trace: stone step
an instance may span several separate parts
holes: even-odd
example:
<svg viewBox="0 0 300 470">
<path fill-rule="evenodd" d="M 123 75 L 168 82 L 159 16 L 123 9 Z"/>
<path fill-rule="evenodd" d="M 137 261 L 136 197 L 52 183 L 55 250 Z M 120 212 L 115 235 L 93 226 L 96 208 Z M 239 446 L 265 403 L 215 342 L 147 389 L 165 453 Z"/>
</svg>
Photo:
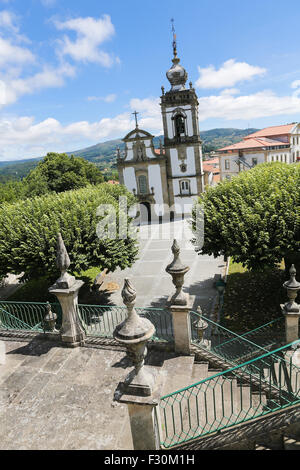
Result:
<svg viewBox="0 0 300 470">
<path fill-rule="evenodd" d="M 288 436 L 283 436 L 283 446 L 284 450 L 300 450 L 300 436 L 298 436 L 298 438 L 295 436 L 292 437 L 287 435 Z"/>
<path fill-rule="evenodd" d="M 193 371 L 194 363 L 194 356 L 178 356 L 174 354 L 174 356 L 166 359 L 163 364 L 162 369 L 162 373 L 168 378 L 165 381 L 163 388 L 162 395 L 170 394 L 179 389 L 184 388 L 190 384 Z"/>
<path fill-rule="evenodd" d="M 207 378 L 208 376 L 208 369 L 209 365 L 208 362 L 202 361 L 195 361 L 191 378 L 191 384 L 201 381 Z"/>
<path fill-rule="evenodd" d="M 162 439 L 169 445 L 168 435 L 173 436 L 176 434 L 179 440 L 183 440 L 186 438 L 186 434 L 183 423 L 186 412 L 189 402 L 190 393 L 188 390 L 178 395 L 172 396 L 161 402 L 160 415 L 162 426 Z M 178 390 L 185 388 L 192 383 L 192 376 L 194 365 L 194 356 L 179 356 L 175 355 L 166 359 L 163 364 L 161 372 L 164 376 L 164 385 L 162 391 L 162 396 L 174 393 Z"/>
</svg>

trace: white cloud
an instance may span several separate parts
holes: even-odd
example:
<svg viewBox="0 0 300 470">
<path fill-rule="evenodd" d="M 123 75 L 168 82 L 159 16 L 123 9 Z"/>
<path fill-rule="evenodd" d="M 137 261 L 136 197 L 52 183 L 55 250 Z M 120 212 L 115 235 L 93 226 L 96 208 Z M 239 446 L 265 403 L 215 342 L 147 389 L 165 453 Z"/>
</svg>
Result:
<svg viewBox="0 0 300 470">
<path fill-rule="evenodd" d="M 86 99 L 89 101 L 103 101 L 109 103 L 116 101 L 117 95 L 112 93 L 113 94 L 109 94 L 103 97 L 91 96 L 90 96 Z"/>
<path fill-rule="evenodd" d="M 0 28 L 2 28 L 10 30 L 16 33 L 17 31 L 18 33 L 19 29 L 16 25 L 16 15 L 13 13 L 7 10 L 3 10 L 1 11 L 0 12 Z"/>
<path fill-rule="evenodd" d="M 150 99 L 143 100 L 134 99 L 130 102 L 128 111 L 111 118 L 104 118 L 96 122 L 80 121 L 65 125 L 61 124 L 58 120 L 51 118 L 46 119 L 40 122 L 36 123 L 33 117 L 28 116 L 11 118 L 0 118 L 0 160 L 9 160 L 41 156 L 50 151 L 71 151 L 108 139 L 123 136 L 135 127 L 134 118 L 131 113 L 135 109 L 141 112 L 141 118 L 139 121 L 139 127 L 155 133 L 160 133 L 162 130 L 162 125 L 158 100 Z"/>
<path fill-rule="evenodd" d="M 249 95 L 235 96 L 228 94 L 213 95 L 199 98 L 199 120 L 204 121 L 211 118 L 217 118 L 227 120 L 246 120 L 271 116 L 288 115 L 300 113 L 300 104 L 299 89 L 291 95 L 281 96 L 276 95 L 273 91 L 269 90 L 262 91 Z"/>
<path fill-rule="evenodd" d="M 35 61 L 35 58 L 32 52 L 27 48 L 14 45 L 10 39 L 5 39 L 0 37 L 0 67 L 8 66 L 16 64 L 21 65 L 26 65 Z"/>
<path fill-rule="evenodd" d="M 114 62 L 118 62 L 120 59 L 116 59 L 111 55 L 99 48 L 102 43 L 112 38 L 115 33 L 115 29 L 112 23 L 109 15 L 104 15 L 98 19 L 91 17 L 80 17 L 62 22 L 55 20 L 55 24 L 58 30 L 70 30 L 76 32 L 76 38 L 73 42 L 66 34 L 60 42 L 59 53 L 61 56 L 68 55 L 76 61 L 87 62 L 93 62 L 98 63 L 105 67 L 109 67 L 113 65 Z"/>
<path fill-rule="evenodd" d="M 291 88 L 296 89 L 300 87 L 300 80 L 296 80 L 292 82 L 291 87 Z"/>
<path fill-rule="evenodd" d="M 134 118 L 132 113 L 135 109 L 139 113 L 138 118 L 139 127 L 157 135 L 162 133 L 162 125 L 161 112 L 158 98 L 148 98 L 142 99 L 134 98 L 128 104 L 128 111 L 114 117 L 102 119 L 95 122 L 79 121 L 64 125 L 56 119 L 50 117 L 40 122 L 35 122 L 34 118 L 28 116 L 12 118 L 0 118 L 0 150 L 1 160 L 41 156 L 50 151 L 72 151 L 105 140 L 122 137 L 135 127 Z M 271 116 L 290 115 L 300 112 L 300 87 L 290 95 L 280 96 L 269 90 L 262 91 L 249 95 L 237 95 L 238 90 L 231 89 L 222 94 L 198 98 L 199 104 L 199 120 L 202 122 L 208 119 L 239 120 L 241 121 Z M 45 85 L 58 85 L 51 73 L 48 77 L 44 77 Z"/>
<path fill-rule="evenodd" d="M 223 65 L 218 70 L 212 65 L 206 68 L 197 67 L 200 75 L 198 79 L 195 83 L 196 87 L 208 89 L 209 88 L 216 88 L 233 87 L 236 83 L 252 79 L 253 77 L 262 75 L 266 73 L 266 69 L 256 66 L 249 65 L 245 62 L 236 62 L 235 59 L 230 59 L 223 63 Z"/>
<path fill-rule="evenodd" d="M 44 66 L 42 70 L 26 78 L 4 79 L 0 80 L 0 107 L 11 104 L 17 101 L 19 97 L 28 94 L 32 94 L 42 89 L 47 88 L 60 87 L 64 85 L 65 81 L 65 77 L 74 77 L 75 73 L 75 68 L 66 63 L 56 68 L 49 66 Z"/>
</svg>

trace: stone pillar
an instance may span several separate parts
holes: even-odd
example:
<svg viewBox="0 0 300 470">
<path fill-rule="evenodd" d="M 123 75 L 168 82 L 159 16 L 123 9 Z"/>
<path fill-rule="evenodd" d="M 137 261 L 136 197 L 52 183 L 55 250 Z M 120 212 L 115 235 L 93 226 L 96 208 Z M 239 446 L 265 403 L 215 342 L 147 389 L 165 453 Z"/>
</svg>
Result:
<svg viewBox="0 0 300 470">
<path fill-rule="evenodd" d="M 175 352 L 190 355 L 191 337 L 190 312 L 191 308 L 191 304 L 189 294 L 187 294 L 182 291 L 182 287 L 184 282 L 184 274 L 190 270 L 188 266 L 183 265 L 180 259 L 180 250 L 176 240 L 174 240 L 172 247 L 172 252 L 174 257 L 172 262 L 167 266 L 166 270 L 172 277 L 173 284 L 175 285 L 176 291 L 167 301 L 167 305 L 172 315 L 173 326 L 175 346 Z"/>
<path fill-rule="evenodd" d="M 148 368 L 144 366 L 144 359 L 146 355 L 146 342 L 155 334 L 155 329 L 151 322 L 145 318 L 140 317 L 136 312 L 134 308 L 136 296 L 136 292 L 129 279 L 125 279 L 124 286 L 122 293 L 123 301 L 127 308 L 128 312 L 128 316 L 125 321 L 118 325 L 114 332 L 114 337 L 117 341 L 126 346 L 127 355 L 132 361 L 134 368 L 127 376 L 124 381 L 119 384 L 115 394 L 115 400 L 127 404 L 128 408 L 134 450 L 158 450 L 160 445 L 159 434 L 160 424 L 158 420 L 156 411 L 159 400 L 160 389 L 157 371 L 155 368 Z"/>
<path fill-rule="evenodd" d="M 66 272 L 70 264 L 70 260 L 60 233 L 58 236 L 57 251 L 57 265 L 61 272 L 60 278 L 56 281 L 54 285 L 49 288 L 49 292 L 55 295 L 58 299 L 62 308 L 62 325 L 60 331 L 61 340 L 69 347 L 76 347 L 84 344 L 85 336 L 85 332 L 80 320 L 78 313 L 78 292 L 84 283 L 80 280 L 76 280 L 75 277 L 71 276 Z"/>
<path fill-rule="evenodd" d="M 158 403 L 150 401 L 142 403 L 137 401 L 131 401 L 123 399 L 122 401 L 127 404 L 128 408 L 131 430 L 134 448 L 134 450 L 160 450 L 160 435 L 159 431 L 161 427 L 159 416 L 157 412 L 158 407 Z"/>
<path fill-rule="evenodd" d="M 296 270 L 293 264 L 290 269 L 290 279 L 282 285 L 287 289 L 287 294 L 290 300 L 281 306 L 282 310 L 285 317 L 285 322 L 286 344 L 290 343 L 299 339 L 299 327 L 300 309 L 300 305 L 295 302 L 297 294 L 300 289 L 300 283 L 296 279 Z"/>
<path fill-rule="evenodd" d="M 6 361 L 6 350 L 5 343 L 4 341 L 0 341 L 0 365 L 4 365 Z"/>
</svg>

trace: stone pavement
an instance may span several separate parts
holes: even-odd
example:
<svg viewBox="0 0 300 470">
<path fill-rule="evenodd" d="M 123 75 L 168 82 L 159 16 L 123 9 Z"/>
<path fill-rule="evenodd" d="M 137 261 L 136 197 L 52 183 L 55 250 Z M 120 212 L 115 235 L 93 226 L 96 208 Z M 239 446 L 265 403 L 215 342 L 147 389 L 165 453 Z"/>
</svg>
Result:
<svg viewBox="0 0 300 470">
<path fill-rule="evenodd" d="M 156 307 L 163 306 L 168 297 L 175 292 L 171 277 L 165 270 L 166 266 L 173 260 L 171 249 L 174 238 L 176 238 L 181 250 L 180 256 L 183 263 L 191 268 L 185 276 L 184 290 L 194 297 L 194 310 L 200 304 L 204 314 L 209 314 L 216 291 L 214 287 L 214 275 L 219 274 L 224 274 L 225 264 L 223 257 L 216 258 L 205 255 L 199 255 L 195 252 L 194 247 L 190 241 L 193 236 L 187 220 L 178 220 L 168 223 L 141 226 L 139 236 L 139 258 L 132 267 L 121 271 L 120 269 L 108 275 L 102 286 L 103 291 L 111 286 L 118 289 L 112 291 L 108 302 L 118 305 L 122 305 L 121 291 L 126 277 L 130 278 L 137 291 L 136 307 Z"/>
<path fill-rule="evenodd" d="M 113 348 L 104 345 L 95 347 L 67 348 L 48 340 L 36 338 L 23 342 L 6 339 L 6 363 L 0 367 L 0 450 L 132 450 L 133 446 L 127 406 L 114 400 L 114 394 L 119 382 L 124 380 L 132 367 L 129 363 L 124 350 L 120 347 Z M 150 350 L 146 358 L 146 366 L 159 368 L 160 376 L 164 377 L 165 387 L 161 393 L 167 393 L 190 384 L 194 357 L 178 357 L 176 353 Z"/>
<path fill-rule="evenodd" d="M 127 407 L 113 401 L 114 392 L 119 382 L 128 372 L 125 354 L 120 348 L 110 349 L 85 348 L 69 349 L 60 347 L 49 341 L 39 341 L 35 339 L 29 342 L 5 341 L 7 353 L 5 365 L 0 367 L 0 449 L 35 450 L 50 449 L 132 449 L 132 442 Z"/>
</svg>

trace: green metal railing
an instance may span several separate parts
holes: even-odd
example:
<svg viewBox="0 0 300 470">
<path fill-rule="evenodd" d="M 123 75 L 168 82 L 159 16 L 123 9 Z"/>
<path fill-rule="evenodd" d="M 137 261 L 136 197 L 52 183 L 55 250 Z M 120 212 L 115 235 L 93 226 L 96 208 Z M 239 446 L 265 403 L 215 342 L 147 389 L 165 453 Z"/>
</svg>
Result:
<svg viewBox="0 0 300 470">
<path fill-rule="evenodd" d="M 191 330 L 191 342 L 201 348 L 207 348 L 215 355 L 234 365 L 242 363 L 256 355 L 263 354 L 269 351 L 270 348 L 275 346 L 280 340 L 284 340 L 283 331 L 284 333 L 284 317 L 280 318 L 244 334 L 240 335 L 231 331 L 209 319 L 197 312 L 191 310 L 190 314 Z M 207 327 L 204 331 L 202 341 L 199 337 L 196 325 L 201 318 L 207 323 Z"/>
<path fill-rule="evenodd" d="M 47 303 L 39 302 L 24 302 L 4 301 L 0 301 L 0 329 L 11 330 L 38 331 L 44 331 L 44 319 L 47 312 Z M 51 303 L 51 310 L 57 314 L 57 325 L 61 325 L 61 308 L 59 303 Z"/>
<path fill-rule="evenodd" d="M 39 302 L 24 302 L 0 301 L 0 329 L 11 330 L 36 331 L 44 332 L 44 321 L 47 311 L 47 303 Z M 78 309 L 79 315 L 83 326 L 88 336 L 113 338 L 113 332 L 117 325 L 127 318 L 127 307 L 90 305 L 79 304 Z M 171 314 L 167 310 L 155 308 L 141 308 L 137 307 L 136 310 L 139 315 L 148 319 L 154 324 L 156 331 L 152 339 L 154 341 L 160 341 L 169 342 L 173 341 L 173 331 Z M 51 310 L 57 314 L 56 328 L 59 329 L 62 321 L 62 315 L 60 303 L 51 303 Z"/>
<path fill-rule="evenodd" d="M 167 448 L 177 445 L 250 420 L 296 404 L 300 402 L 300 369 L 292 363 L 292 357 L 288 360 L 284 358 L 284 354 L 289 352 L 290 348 L 300 345 L 300 340 L 265 354 L 257 358 L 217 374 L 170 394 L 161 397 L 159 406 L 161 425 L 161 446 Z"/>
<path fill-rule="evenodd" d="M 79 314 L 87 335 L 92 336 L 96 336 L 109 338 L 113 338 L 113 332 L 117 325 L 127 318 L 127 307 L 110 306 L 88 305 L 79 304 Z M 154 341 L 164 341 L 169 342 L 173 341 L 173 330 L 171 314 L 166 310 L 158 308 L 146 308 L 136 307 L 136 312 L 142 317 L 149 319 L 155 327 L 156 331 L 152 339 Z"/>
</svg>

